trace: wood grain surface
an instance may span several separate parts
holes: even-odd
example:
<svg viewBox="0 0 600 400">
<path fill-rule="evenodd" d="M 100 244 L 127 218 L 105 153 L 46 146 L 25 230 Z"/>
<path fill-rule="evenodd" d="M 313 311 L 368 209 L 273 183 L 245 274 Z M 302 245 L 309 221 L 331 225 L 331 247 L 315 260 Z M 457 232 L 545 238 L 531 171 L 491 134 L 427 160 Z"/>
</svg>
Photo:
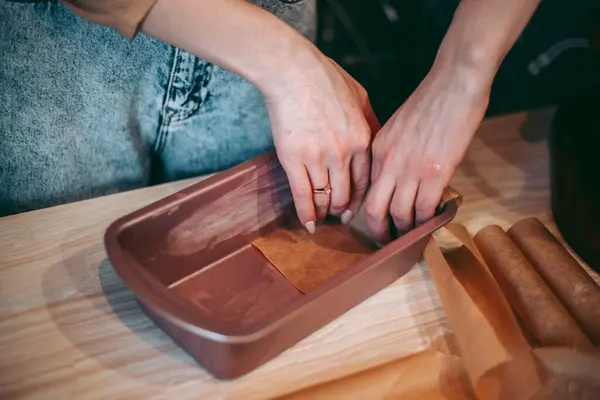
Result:
<svg viewBox="0 0 600 400">
<path fill-rule="evenodd" d="M 448 331 L 445 316 L 425 264 L 419 263 L 403 278 L 252 373 L 236 381 L 224 382 L 215 380 L 199 367 L 141 312 L 132 295 L 115 274 L 106 256 L 102 241 L 104 231 L 109 223 L 121 216 L 183 188 L 198 179 L 185 181 L 37 211 L 0 219 L 0 399 L 262 399 L 280 395 L 417 352 Z M 527 215 L 538 217 L 555 233 L 549 209 L 548 164 L 545 138 L 553 112 L 549 109 L 498 117 L 485 121 L 451 184 L 465 197 L 457 219 L 473 233 L 490 223 L 506 227 Z"/>
</svg>

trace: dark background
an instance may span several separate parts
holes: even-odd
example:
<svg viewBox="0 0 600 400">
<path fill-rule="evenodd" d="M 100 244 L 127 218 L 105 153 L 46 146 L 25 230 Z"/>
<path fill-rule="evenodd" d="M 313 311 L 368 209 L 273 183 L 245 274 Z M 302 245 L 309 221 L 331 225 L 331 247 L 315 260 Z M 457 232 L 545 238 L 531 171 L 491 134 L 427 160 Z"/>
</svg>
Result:
<svg viewBox="0 0 600 400">
<path fill-rule="evenodd" d="M 428 71 L 452 18 L 459 0 L 372 0 L 368 1 L 336 0 L 320 0 L 319 5 L 319 31 L 317 44 L 322 51 L 341 65 L 368 90 L 374 109 L 383 123 L 411 93 Z M 505 59 L 493 84 L 488 116 L 551 105 L 560 104 L 583 89 L 600 83 L 600 55 L 589 48 L 587 43 L 592 29 L 600 28 L 600 0 L 543 0 L 540 6 L 518 41 Z M 552 59 L 549 65 L 538 69 L 537 74 L 531 71 L 529 65 L 554 46 L 562 47 L 565 43 L 567 48 Z M 397 19 L 386 17 L 386 7 Z M 579 47 L 568 48 L 571 44 Z"/>
</svg>

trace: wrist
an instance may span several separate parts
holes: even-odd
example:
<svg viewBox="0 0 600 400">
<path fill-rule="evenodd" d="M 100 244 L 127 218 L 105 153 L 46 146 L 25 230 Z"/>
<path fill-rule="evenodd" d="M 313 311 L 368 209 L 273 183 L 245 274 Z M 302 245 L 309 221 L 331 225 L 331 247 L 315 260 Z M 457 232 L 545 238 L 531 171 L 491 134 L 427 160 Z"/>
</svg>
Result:
<svg viewBox="0 0 600 400">
<path fill-rule="evenodd" d="M 310 80 L 313 73 L 322 63 L 322 54 L 309 40 L 291 28 L 284 35 L 280 35 L 270 47 L 274 49 L 264 59 L 259 65 L 248 69 L 248 73 L 245 77 L 257 87 L 266 98 L 273 98 L 281 95 L 285 96 L 289 95 L 288 87 Z"/>
<path fill-rule="evenodd" d="M 495 76 L 498 70 L 499 62 L 495 62 L 493 56 L 487 56 L 484 51 L 472 48 L 468 49 L 455 49 L 448 51 L 446 46 L 442 46 L 439 51 L 430 72 L 433 75 L 438 76 L 451 82 L 453 87 L 470 96 L 475 96 L 488 95 Z"/>
<path fill-rule="evenodd" d="M 469 89 L 475 91 L 488 90 L 492 83 L 504 57 L 505 53 L 502 37 L 497 37 L 493 34 L 481 36 L 481 32 L 465 22 L 468 16 L 467 9 L 474 3 L 466 1 L 461 5 L 466 9 L 460 10 L 460 6 L 439 48 L 432 69 L 443 72 L 450 71 L 461 79 Z"/>
</svg>

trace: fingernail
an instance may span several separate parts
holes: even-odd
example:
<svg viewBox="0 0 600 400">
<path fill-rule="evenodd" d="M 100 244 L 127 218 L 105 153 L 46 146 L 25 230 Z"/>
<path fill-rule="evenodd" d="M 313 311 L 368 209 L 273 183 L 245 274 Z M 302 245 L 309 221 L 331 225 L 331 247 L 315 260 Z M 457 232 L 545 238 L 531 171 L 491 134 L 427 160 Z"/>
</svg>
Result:
<svg viewBox="0 0 600 400">
<path fill-rule="evenodd" d="M 314 234 L 316 229 L 315 223 L 314 221 L 310 221 L 305 224 L 305 227 L 309 233 Z"/>
<path fill-rule="evenodd" d="M 343 212 L 341 216 L 341 220 L 343 224 L 347 224 L 351 221 L 353 214 L 351 210 L 347 210 Z"/>
</svg>

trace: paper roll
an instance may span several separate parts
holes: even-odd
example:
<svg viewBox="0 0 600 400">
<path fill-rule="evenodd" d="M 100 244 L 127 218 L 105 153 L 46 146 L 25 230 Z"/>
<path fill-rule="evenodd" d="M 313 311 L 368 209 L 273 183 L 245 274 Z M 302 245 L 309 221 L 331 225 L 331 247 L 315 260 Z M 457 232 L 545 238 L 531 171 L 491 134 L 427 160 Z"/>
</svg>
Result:
<svg viewBox="0 0 600 400">
<path fill-rule="evenodd" d="M 527 218 L 518 222 L 509 229 L 507 233 L 539 274 L 560 300 L 590 339 L 595 345 L 600 345 L 600 287 L 578 262 L 562 245 L 548 229 L 538 220 L 534 218 Z"/>
<path fill-rule="evenodd" d="M 474 239 L 486 262 L 509 302 L 515 310 L 522 318 L 539 343 L 543 346 L 563 346 L 583 349 L 592 347 L 592 344 L 573 319 L 565 308 L 520 251 L 516 245 L 499 226 L 493 225 L 484 228 L 475 235 Z"/>
</svg>

